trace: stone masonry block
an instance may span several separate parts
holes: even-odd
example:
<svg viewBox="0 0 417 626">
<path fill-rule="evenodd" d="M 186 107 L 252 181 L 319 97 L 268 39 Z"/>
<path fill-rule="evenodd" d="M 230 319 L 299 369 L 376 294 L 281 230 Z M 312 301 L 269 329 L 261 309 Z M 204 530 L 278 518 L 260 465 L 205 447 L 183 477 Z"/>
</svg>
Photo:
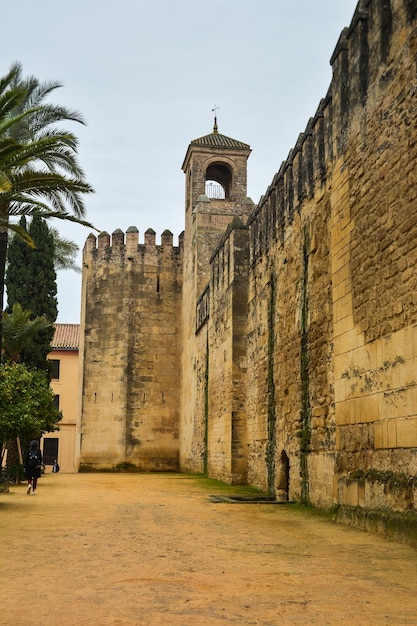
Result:
<svg viewBox="0 0 417 626">
<path fill-rule="evenodd" d="M 377 422 L 374 426 L 374 448 L 377 449 L 382 449 L 385 447 L 384 444 L 384 423 L 382 422 Z"/>
<path fill-rule="evenodd" d="M 339 498 L 339 502 L 346 505 L 353 506 L 358 506 L 359 496 L 358 489 L 358 485 L 357 481 L 352 480 L 345 478 L 340 478 L 338 486 Z"/>
<path fill-rule="evenodd" d="M 334 397 L 336 404 L 339 403 L 343 402 L 347 399 L 346 390 L 346 383 L 345 379 L 338 379 L 340 380 L 335 380 L 334 385 Z"/>
<path fill-rule="evenodd" d="M 334 376 L 336 380 L 340 379 L 345 377 L 350 370 L 353 364 L 353 352 L 347 352 L 343 353 L 335 351 L 334 366 Z"/>
<path fill-rule="evenodd" d="M 333 327 L 334 337 L 340 337 L 339 348 L 341 353 L 349 351 L 354 348 L 350 347 L 351 343 L 347 346 L 347 340 L 352 338 L 346 338 L 345 335 L 350 332 L 354 330 L 354 323 L 353 318 L 346 318 L 334 321 Z M 355 339 L 353 347 L 356 347 L 356 339 Z"/>
<path fill-rule="evenodd" d="M 358 341 L 358 333 L 356 328 L 351 328 L 352 324 L 352 317 L 347 317 L 341 322 L 341 326 L 344 322 L 345 324 L 346 332 L 341 333 L 341 352 L 350 352 L 356 349 L 361 342 Z"/>
<path fill-rule="evenodd" d="M 342 266 L 334 271 L 332 276 L 333 278 L 333 286 L 337 286 L 343 283 L 347 280 L 350 280 L 350 267 L 349 263 L 346 263 L 346 264 Z"/>
<path fill-rule="evenodd" d="M 406 415 L 415 417 L 417 414 L 417 383 L 407 388 L 406 393 Z"/>
<path fill-rule="evenodd" d="M 400 369 L 401 375 L 399 385 L 403 387 L 413 387 L 417 385 L 417 360 L 409 359 L 405 363 Z"/>
<path fill-rule="evenodd" d="M 360 370 L 362 373 L 371 369 L 371 357 L 368 344 L 367 346 L 363 346 L 356 348 L 353 352 L 353 364 L 354 368 Z"/>
<path fill-rule="evenodd" d="M 398 361 L 400 359 L 404 360 L 405 335 L 403 330 L 399 330 L 399 331 L 387 337 L 382 338 L 382 356 L 384 363 L 389 363 L 391 364 Z"/>
<path fill-rule="evenodd" d="M 395 389 L 397 390 L 388 391 L 384 393 L 383 402 L 383 415 L 385 419 L 396 418 L 404 416 L 406 413 L 407 400 L 406 389 Z"/>
<path fill-rule="evenodd" d="M 385 422 L 384 423 L 385 427 L 384 434 L 384 448 L 395 448 L 398 446 L 397 433 L 397 425 L 396 420 L 390 420 Z"/>
<path fill-rule="evenodd" d="M 355 409 L 354 413 L 355 417 L 355 423 L 364 423 L 375 422 L 380 419 L 379 394 L 374 394 L 354 399 L 355 405 Z"/>
<path fill-rule="evenodd" d="M 333 316 L 334 322 L 338 321 L 343 320 L 347 317 L 351 316 L 353 312 L 352 305 L 352 299 L 350 295 L 346 295 L 334 301 L 333 308 Z"/>
<path fill-rule="evenodd" d="M 414 325 L 412 331 L 412 338 L 413 352 L 413 356 L 416 360 L 417 358 L 417 325 Z"/>
<path fill-rule="evenodd" d="M 417 417 L 411 418 L 399 419 L 396 421 L 397 441 L 397 446 L 401 448 L 406 448 L 417 447 Z"/>
<path fill-rule="evenodd" d="M 340 425 L 344 425 L 351 424 L 355 423 L 355 400 L 345 400 L 344 402 L 340 402 L 336 403 L 335 408 L 335 416 L 336 424 Z"/>
<path fill-rule="evenodd" d="M 343 281 L 333 288 L 333 300 L 336 301 L 345 296 L 350 295 L 352 291 L 351 282 L 348 278 L 347 280 Z"/>
</svg>

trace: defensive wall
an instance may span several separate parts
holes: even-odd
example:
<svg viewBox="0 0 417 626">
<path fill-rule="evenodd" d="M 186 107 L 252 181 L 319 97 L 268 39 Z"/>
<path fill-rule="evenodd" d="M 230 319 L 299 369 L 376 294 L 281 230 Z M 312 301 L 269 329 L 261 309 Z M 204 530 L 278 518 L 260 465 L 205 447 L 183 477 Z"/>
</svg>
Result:
<svg viewBox="0 0 417 626">
<path fill-rule="evenodd" d="M 417 502 L 417 130 L 417 4 L 415 0 L 364 0 L 359 2 L 350 26 L 342 32 L 331 59 L 333 77 L 328 91 L 256 207 L 246 196 L 246 162 L 251 148 L 216 133 L 191 142 L 183 167 L 186 177 L 185 232 L 174 249 L 170 232 L 157 247 L 153 231 L 147 231 L 144 244 L 139 244 L 137 232 L 115 233 L 88 239 L 84 253 L 83 292 L 84 356 L 81 460 L 88 467 L 107 467 L 129 462 L 141 469 L 177 469 L 193 472 L 207 471 L 210 476 L 233 483 L 248 482 L 284 500 L 298 501 L 333 510 L 340 520 L 403 538 L 415 532 Z M 223 201 L 204 196 L 204 182 L 212 177 L 230 191 Z"/>
<path fill-rule="evenodd" d="M 211 280 L 197 304 L 198 319 L 205 320 L 207 337 L 201 344 L 200 365 L 201 394 L 207 394 L 206 402 L 198 402 L 200 431 L 207 436 L 208 473 L 222 480 L 248 482 L 275 493 L 277 497 L 310 503 L 325 508 L 335 507 L 339 518 L 362 526 L 386 527 L 392 514 L 416 511 L 417 459 L 416 292 L 417 231 L 416 168 L 417 85 L 416 62 L 416 4 L 402 0 L 389 1 L 360 2 L 349 27 L 343 31 L 332 57 L 333 78 L 328 92 L 246 224 L 233 225 L 211 257 Z M 241 263 L 239 278 L 231 271 L 237 250 L 235 239 L 246 228 L 249 242 L 247 264 Z M 241 313 L 247 308 L 247 315 L 237 319 L 234 304 L 239 293 Z"/>
<path fill-rule="evenodd" d="M 417 229 L 416 172 L 417 77 L 416 72 L 416 4 L 399 0 L 391 2 L 377 1 L 360 2 L 349 28 L 343 31 L 332 58 L 333 78 L 329 91 L 265 194 L 250 222 L 250 334 L 268 326 L 256 290 L 265 289 L 277 313 L 270 331 L 276 350 L 268 365 L 274 371 L 275 409 L 274 432 L 268 433 L 276 449 L 276 466 L 283 450 L 300 480 L 293 484 L 294 497 L 327 507 L 333 502 L 354 507 L 407 509 L 415 506 L 417 465 L 416 292 Z M 255 367 L 248 375 L 255 383 L 258 375 Z M 254 363 L 254 355 L 249 351 L 249 364 Z"/>
</svg>

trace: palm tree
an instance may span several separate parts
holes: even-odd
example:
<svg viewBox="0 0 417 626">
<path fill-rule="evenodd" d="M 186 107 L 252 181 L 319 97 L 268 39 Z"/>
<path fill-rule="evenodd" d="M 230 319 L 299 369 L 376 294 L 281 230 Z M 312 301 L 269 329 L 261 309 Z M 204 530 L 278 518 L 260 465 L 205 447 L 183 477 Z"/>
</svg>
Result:
<svg viewBox="0 0 417 626">
<path fill-rule="evenodd" d="M 22 350 L 40 329 L 53 326 L 44 316 L 37 317 L 31 320 L 31 311 L 24 310 L 18 302 L 13 305 L 11 314 L 4 312 L 2 321 L 3 333 L 3 341 L 4 357 L 12 363 L 20 362 L 20 355 Z"/>
<path fill-rule="evenodd" d="M 78 244 L 67 238 L 62 236 L 56 228 L 49 226 L 49 231 L 54 239 L 54 262 L 55 270 L 72 270 L 78 273 L 82 272 L 81 269 L 76 263 L 76 257 L 79 250 Z"/>
<path fill-rule="evenodd" d="M 45 219 L 56 218 L 78 223 L 97 230 L 88 222 L 84 220 L 85 212 L 83 196 L 94 191 L 86 181 L 84 173 L 77 161 L 77 138 L 73 133 L 57 129 L 56 124 L 64 120 L 84 124 L 81 115 L 64 107 L 44 102 L 45 98 L 62 85 L 56 82 L 40 83 L 36 77 L 22 78 L 22 66 L 15 62 L 6 76 L 0 79 L 0 307 L 0 314 L 3 310 L 5 269 L 9 228 L 21 236 L 25 236 L 20 226 L 9 221 L 10 217 L 39 215 Z"/>
</svg>

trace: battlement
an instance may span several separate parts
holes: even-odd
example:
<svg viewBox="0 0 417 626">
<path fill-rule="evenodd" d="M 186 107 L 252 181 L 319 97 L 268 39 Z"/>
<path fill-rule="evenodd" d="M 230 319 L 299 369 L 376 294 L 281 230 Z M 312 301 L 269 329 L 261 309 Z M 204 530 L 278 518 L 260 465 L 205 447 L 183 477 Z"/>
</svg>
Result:
<svg viewBox="0 0 417 626">
<path fill-rule="evenodd" d="M 137 260 L 144 262 L 151 262 L 154 258 L 164 257 L 168 258 L 177 257 L 182 257 L 184 238 L 183 231 L 178 238 L 178 246 L 173 246 L 173 235 L 170 230 L 165 230 L 161 235 L 161 245 L 156 245 L 156 234 L 154 230 L 150 228 L 144 233 L 144 243 L 139 243 L 139 230 L 134 226 L 130 226 L 125 233 L 120 229 L 116 229 L 111 235 L 103 230 L 97 237 L 91 233 L 88 237 L 85 244 L 83 252 L 84 258 L 84 263 L 88 263 L 88 260 L 101 261 L 107 261 L 121 259 L 131 262 Z"/>
<path fill-rule="evenodd" d="M 333 72 L 331 83 L 327 94 L 320 102 L 314 117 L 309 119 L 305 131 L 300 134 L 294 147 L 282 164 L 249 220 L 251 235 L 252 261 L 267 250 L 269 238 L 284 240 L 286 229 L 291 226 L 295 215 L 308 200 L 312 200 L 315 194 L 323 190 L 337 160 L 344 157 L 355 120 L 366 110 L 372 111 L 375 101 L 379 101 L 385 91 L 396 78 L 396 62 L 394 54 L 403 50 L 404 43 L 399 45 L 405 35 L 404 24 L 411 24 L 417 19 L 417 2 L 413 0 L 359 0 L 349 28 L 343 29 L 330 61 Z"/>
</svg>

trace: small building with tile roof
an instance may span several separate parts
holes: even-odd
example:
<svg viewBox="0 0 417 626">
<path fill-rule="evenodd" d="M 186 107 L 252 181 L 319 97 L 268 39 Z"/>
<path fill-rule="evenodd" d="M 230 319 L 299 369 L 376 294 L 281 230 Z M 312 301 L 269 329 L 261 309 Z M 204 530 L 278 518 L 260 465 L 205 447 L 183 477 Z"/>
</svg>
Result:
<svg viewBox="0 0 417 626">
<path fill-rule="evenodd" d="M 55 324 L 55 332 L 52 343 L 53 350 L 79 350 L 79 339 L 80 333 L 79 324 Z"/>
<path fill-rule="evenodd" d="M 79 370 L 79 341 L 80 329 L 79 324 L 62 324 L 56 323 L 52 345 L 52 350 L 48 357 L 52 362 L 52 375 L 51 386 L 55 394 L 56 403 L 63 415 L 60 425 L 60 430 L 45 434 L 42 439 L 42 450 L 47 471 L 51 471 L 54 459 L 58 460 L 61 471 L 66 472 L 75 472 L 78 468 L 77 448 L 76 444 L 78 429 L 78 392 Z"/>
</svg>

